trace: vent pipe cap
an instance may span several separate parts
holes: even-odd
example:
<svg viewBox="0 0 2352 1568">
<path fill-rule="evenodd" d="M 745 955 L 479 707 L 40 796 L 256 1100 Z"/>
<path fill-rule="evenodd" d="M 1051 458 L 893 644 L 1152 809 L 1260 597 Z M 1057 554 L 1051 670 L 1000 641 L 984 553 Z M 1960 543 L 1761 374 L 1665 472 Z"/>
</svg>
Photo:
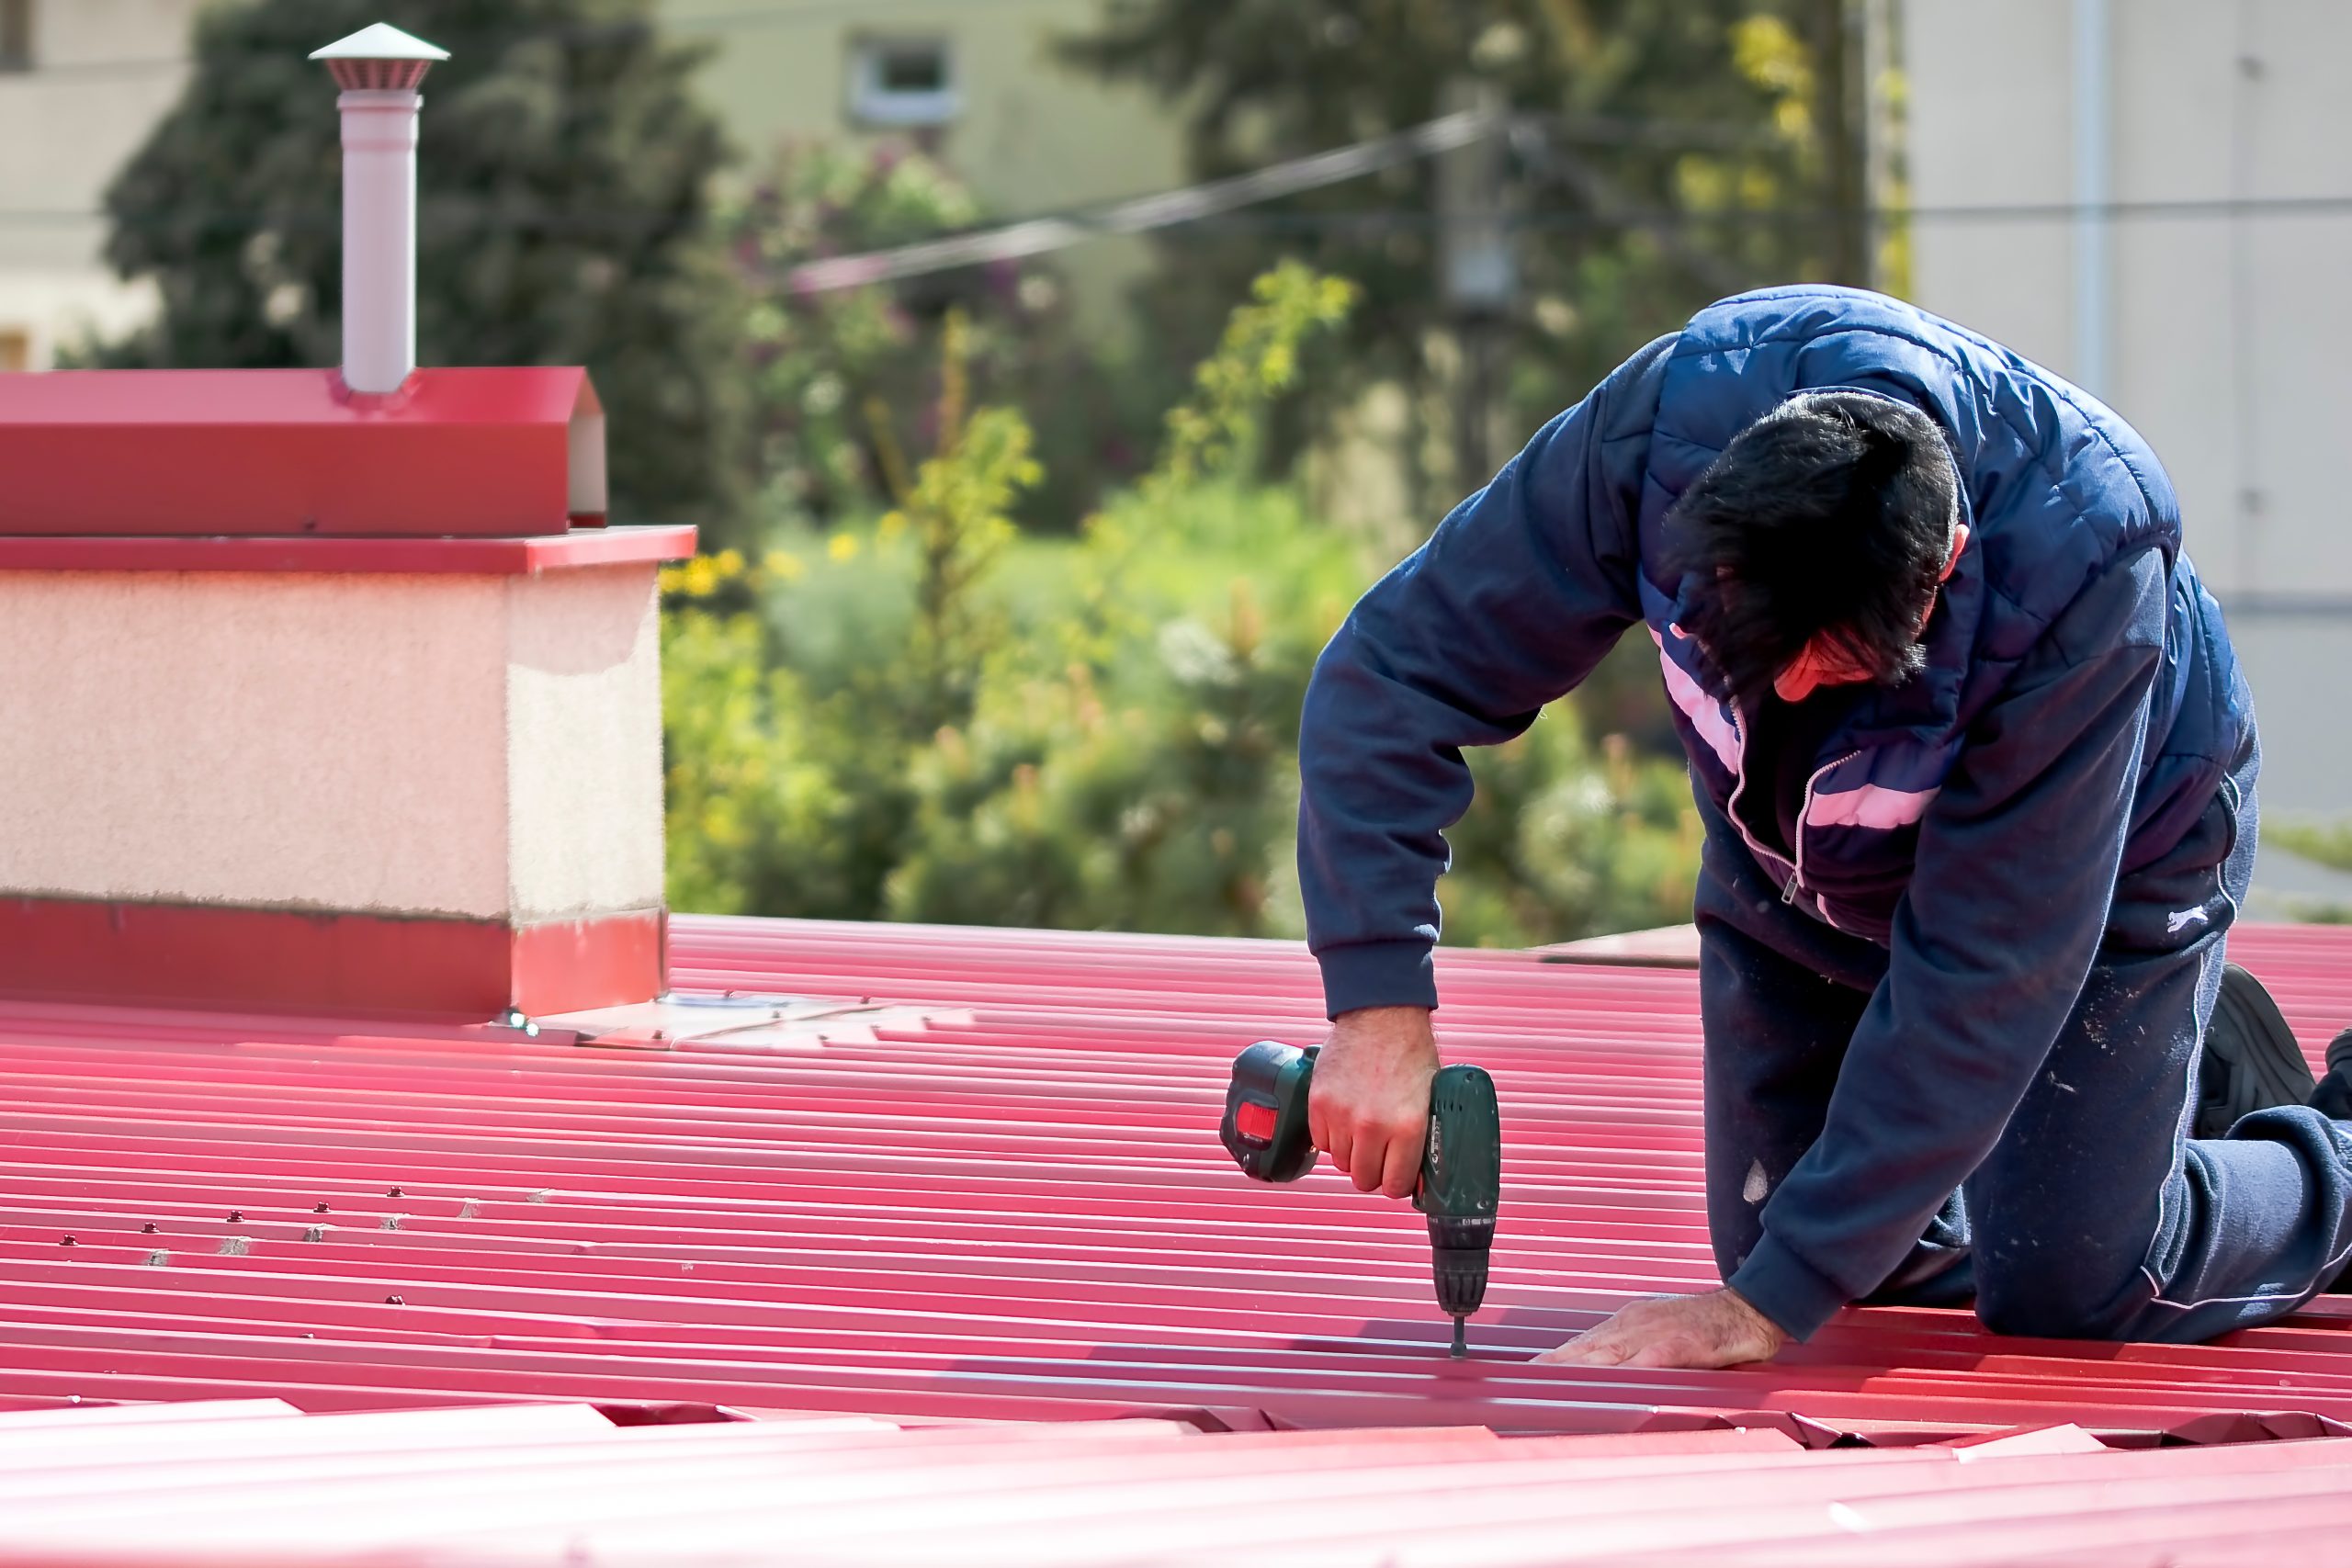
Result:
<svg viewBox="0 0 2352 1568">
<path fill-rule="evenodd" d="M 313 52 L 309 58 L 325 62 L 338 85 L 345 90 L 415 90 L 433 63 L 449 58 L 448 52 L 385 23 L 378 23 Z"/>
</svg>

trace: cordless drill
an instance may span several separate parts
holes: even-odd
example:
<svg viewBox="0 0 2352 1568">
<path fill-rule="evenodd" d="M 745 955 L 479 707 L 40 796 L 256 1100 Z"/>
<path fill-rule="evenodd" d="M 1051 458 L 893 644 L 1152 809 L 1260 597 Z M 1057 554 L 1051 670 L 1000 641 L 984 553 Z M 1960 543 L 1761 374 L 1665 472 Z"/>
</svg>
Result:
<svg viewBox="0 0 2352 1568">
<path fill-rule="evenodd" d="M 1480 1307 L 1487 1286 L 1500 1183 L 1500 1144 L 1498 1102 L 1491 1078 L 1482 1067 L 1456 1064 L 1439 1068 L 1432 1082 L 1429 1126 L 1413 1206 L 1427 1217 L 1438 1303 L 1453 1319 L 1453 1356 L 1466 1354 L 1465 1319 Z M 1261 1041 L 1248 1047 L 1235 1060 L 1220 1127 L 1221 1142 L 1247 1176 L 1271 1183 L 1295 1180 L 1312 1169 L 1318 1156 L 1307 1132 L 1307 1100 L 1317 1050 Z"/>
</svg>

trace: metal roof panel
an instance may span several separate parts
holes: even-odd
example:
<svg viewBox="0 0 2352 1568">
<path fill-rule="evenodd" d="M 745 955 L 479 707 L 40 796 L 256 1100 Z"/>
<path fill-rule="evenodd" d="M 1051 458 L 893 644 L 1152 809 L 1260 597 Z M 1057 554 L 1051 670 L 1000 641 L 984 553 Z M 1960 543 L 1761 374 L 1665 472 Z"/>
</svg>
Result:
<svg viewBox="0 0 2352 1568">
<path fill-rule="evenodd" d="M 1253 1038 L 1317 1038 L 1321 1003 L 1311 963 L 1291 944 L 678 918 L 671 944 L 679 986 L 843 1001 L 837 1023 L 800 1009 L 790 1043 L 714 1035 L 583 1047 L 573 1034 L 12 1002 L 0 1014 L 0 1404 L 275 1398 L 306 1412 L 422 1411 L 462 1425 L 468 1406 L 578 1400 L 637 1419 L 729 1408 L 849 1416 L 902 1447 L 860 1460 L 870 1505 L 851 1510 L 837 1482 L 786 1494 L 651 1468 L 625 1436 L 630 1486 L 573 1456 L 514 1476 L 495 1506 L 468 1490 L 466 1540 L 524 1551 L 568 1517 L 610 1562 L 674 1545 L 723 1552 L 781 1528 L 843 1560 L 1182 1560 L 1224 1518 L 1309 1562 L 1462 1562 L 1548 1561 L 1573 1518 L 1580 1551 L 1837 1554 L 1858 1536 L 1822 1525 L 1834 1503 L 1912 1561 L 1972 1561 L 1953 1544 L 2096 1551 L 2104 1538 L 2079 1521 L 2173 1513 L 2223 1561 L 2267 1519 L 2337 1522 L 2352 1445 L 2352 1300 L 2326 1297 L 2288 1322 L 2199 1347 L 1996 1340 L 1962 1313 L 1858 1308 L 1769 1366 L 1712 1372 L 1537 1367 L 1527 1359 L 1636 1294 L 1713 1282 L 1701 1203 L 1696 978 L 1688 972 L 1550 964 L 1529 953 L 1442 953 L 1445 1049 L 1494 1073 L 1505 1106 L 1506 1192 L 1493 1282 L 1465 1362 L 1447 1359 L 1419 1216 L 1321 1173 L 1280 1190 L 1245 1182 L 1213 1135 L 1227 1064 Z M 167 1557 L 167 1516 L 231 1555 L 285 1547 L 388 1550 L 417 1534 L 403 1502 L 460 1485 L 369 1460 L 336 1482 L 254 1451 L 217 1484 L 277 1488 L 266 1528 L 228 1502 L 181 1511 L 163 1427 L 135 1427 L 83 1497 L 154 1490 L 153 1510 L 0 1512 L 0 1540 L 29 1548 L 71 1527 L 141 1558 Z M 1073 1426 L 1067 1448 L 989 1453 L 992 1492 L 942 1492 L 932 1452 L 975 1455 L 908 1422 L 1081 1422 L 1162 1416 L 1280 1450 L 1166 1464 L 1166 1439 Z M 2252 927 L 2232 949 L 2269 982 L 2312 1054 L 2352 1009 L 2352 932 Z M 1924 1488 L 1843 1455 L 1788 1478 L 1778 1456 L 1838 1441 L 1900 1447 L 2022 1428 Z M 1575 1469 L 1602 1453 L 1669 1459 L 1651 1491 Z M 1554 1461 L 1483 1430 L 1613 1444 Z M 1686 1444 L 1718 1441 L 1753 1486 L 1707 1472 Z M 325 1463 L 249 1413 L 239 1438 Z M 2200 1470 L 2160 1440 L 2245 1443 Z M 801 1474 L 809 1449 L 785 1467 L 763 1449 L 742 1475 Z M 25 1450 L 0 1416 L 0 1492 Z M 1074 1470 L 1070 1456 L 1097 1439 L 1118 1461 Z M 2147 1451 L 2089 1453 L 2074 1427 Z"/>
</svg>

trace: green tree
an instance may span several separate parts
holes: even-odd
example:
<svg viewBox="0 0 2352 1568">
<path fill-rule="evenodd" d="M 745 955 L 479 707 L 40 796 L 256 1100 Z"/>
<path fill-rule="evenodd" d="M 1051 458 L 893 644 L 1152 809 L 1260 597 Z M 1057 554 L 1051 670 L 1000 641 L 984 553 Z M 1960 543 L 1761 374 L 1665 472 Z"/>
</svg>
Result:
<svg viewBox="0 0 2352 1568">
<path fill-rule="evenodd" d="M 1338 332 L 1353 297 L 1349 286 L 1293 265 L 1261 276 L 1173 412 L 1154 470 L 1072 537 L 1023 537 L 1010 522 L 1013 501 L 1037 476 L 1020 414 L 1001 406 L 965 411 L 961 329 L 951 329 L 937 425 L 947 442 L 902 483 L 900 510 L 876 528 L 803 538 L 756 564 L 726 551 L 672 570 L 664 618 L 670 770 L 671 899 L 678 908 L 1244 935 L 1297 934 L 1302 925 L 1295 866 L 1297 716 L 1316 656 L 1379 566 L 1362 544 L 1316 519 L 1296 488 L 1248 479 L 1266 417 L 1311 365 L 1307 350 Z M 1475 753 L 1480 798 L 1454 834 L 1455 869 L 1443 886 L 1449 942 L 1516 945 L 1686 917 L 1699 844 L 1683 770 L 1589 730 L 1564 707 L 1510 745 Z"/>
<path fill-rule="evenodd" d="M 661 39 L 648 0 L 256 0 L 204 10 L 196 27 L 195 66 L 182 97 L 107 189 L 107 260 L 124 277 L 154 281 L 164 307 L 153 327 L 96 352 L 104 364 L 217 367 L 331 366 L 340 357 L 340 159 L 334 90 L 309 51 L 374 21 L 388 20 L 452 51 L 427 79 L 420 177 L 418 352 L 425 365 L 579 363 L 589 367 L 608 412 L 614 505 L 623 516 L 732 524 L 745 486 L 744 389 L 735 348 L 740 295 L 707 221 L 707 188 L 726 152 L 718 124 L 688 90 L 699 53 Z"/>
<path fill-rule="evenodd" d="M 1186 507 L 1238 526 L 1217 555 L 1273 571 L 1347 548 L 1292 516 L 1288 547 L 1244 535 L 1257 513 L 1210 487 L 1251 444 L 1251 414 L 1295 381 L 1302 345 L 1345 313 L 1347 288 L 1293 267 L 1262 279 L 1219 353 L 1199 369 L 1197 395 L 1170 413 L 1161 463 L 1129 501 L 1090 525 L 1081 541 L 1055 541 L 1053 582 L 1025 608 L 997 591 L 1019 496 L 1040 479 L 1024 418 L 1007 406 L 969 407 L 966 331 L 951 321 L 934 423 L 940 448 L 896 483 L 900 502 L 870 533 L 837 532 L 819 564 L 784 549 L 755 564 L 722 551 L 665 576 L 672 898 L 681 907 L 870 918 L 983 919 L 1252 930 L 1265 896 L 1267 845 L 1284 835 L 1298 690 L 1345 597 L 1323 594 L 1315 637 L 1254 631 L 1249 589 L 1225 588 L 1237 615 L 1213 631 L 1172 610 L 1166 596 L 1192 542 L 1155 527 Z M 1051 868 L 1081 862 L 1089 870 L 1065 886 Z"/>
<path fill-rule="evenodd" d="M 746 329 L 765 518 L 822 525 L 852 520 L 895 502 L 897 453 L 933 446 L 944 333 L 952 316 L 965 335 L 954 356 L 977 402 L 1022 408 L 1046 473 L 1018 506 L 1026 527 L 1063 533 L 1096 505 L 1107 486 L 1132 477 L 1157 411 L 1126 377 L 1116 376 L 1074 327 L 1068 288 L 1053 266 L 1036 260 L 956 269 L 893 283 L 811 293 L 794 288 L 791 270 L 807 261 L 908 244 L 980 223 L 982 208 L 952 171 L 920 152 L 887 144 L 859 150 L 823 142 L 786 142 L 763 160 L 744 191 L 723 205 L 719 229 L 751 299 Z"/>
<path fill-rule="evenodd" d="M 777 548 L 754 566 L 730 548 L 665 571 L 664 657 L 671 900 L 679 907 L 865 919 L 883 913 L 886 880 L 905 857 L 920 756 L 972 719 L 991 648 L 1004 639 L 1003 624 L 977 589 L 1017 533 L 1009 510 L 1040 477 L 1025 420 L 1008 407 L 968 408 L 967 330 L 951 316 L 942 341 L 946 361 L 934 422 L 940 447 L 910 474 L 894 476 L 899 504 L 874 528 L 871 548 L 854 532 L 836 533 L 828 556 L 836 579 L 820 584 L 834 635 L 812 639 L 788 592 L 809 570 L 800 556 Z"/>
<path fill-rule="evenodd" d="M 1062 44 L 1065 58 L 1107 79 L 1145 85 L 1184 113 L 1192 174 L 1209 178 L 1410 126 L 1478 97 L 1512 117 L 1496 172 L 1520 284 L 1498 317 L 1471 318 L 1442 298 L 1440 164 L 1424 159 L 1260 209 L 1240 223 L 1170 231 L 1147 309 L 1179 343 L 1198 338 L 1247 276 L 1278 251 L 1363 285 L 1342 371 L 1316 388 L 1323 414 L 1350 403 L 1374 378 L 1408 388 L 1424 429 L 1445 430 L 1473 389 L 1463 358 L 1481 344 L 1499 360 L 1485 378 L 1510 430 L 1523 433 L 1576 399 L 1625 354 L 1709 300 L 1745 287 L 1804 276 L 1857 278 L 1839 227 L 1818 214 L 1850 184 L 1855 145 L 1843 132 L 1846 95 L 1825 85 L 1844 61 L 1845 5 L 1797 0 L 1109 0 L 1102 25 Z M 1430 515 L 1487 473 L 1464 474 L 1421 438 L 1404 445 Z"/>
</svg>

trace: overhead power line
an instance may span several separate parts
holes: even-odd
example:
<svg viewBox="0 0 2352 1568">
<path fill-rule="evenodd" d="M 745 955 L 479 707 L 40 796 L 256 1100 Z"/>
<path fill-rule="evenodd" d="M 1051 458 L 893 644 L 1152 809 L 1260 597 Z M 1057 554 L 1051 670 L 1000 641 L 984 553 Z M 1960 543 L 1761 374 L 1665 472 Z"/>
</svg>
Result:
<svg viewBox="0 0 2352 1568">
<path fill-rule="evenodd" d="M 1188 222 L 1295 193 L 1353 179 L 1412 158 L 1457 149 L 1505 128 L 1502 116 L 1464 111 L 1334 150 L 1277 163 L 1247 174 L 1054 217 L 1039 218 L 937 240 L 808 263 L 790 269 L 786 280 L 797 292 L 820 292 L 1041 254 L 1101 235 L 1136 234 Z"/>
<path fill-rule="evenodd" d="M 2068 203 L 1846 209 L 1815 205 L 1789 205 L 1708 211 L 1685 209 L 1619 207 L 1604 212 L 1566 209 L 1511 211 L 1498 217 L 1507 227 L 1524 231 L 1722 229 L 1814 224 L 1859 217 L 1882 225 L 2063 221 L 2087 210 L 2112 220 L 2212 220 L 2238 217 L 2293 219 L 2352 216 L 2352 195 L 2113 203 L 2087 209 Z M 458 201 L 426 196 L 422 219 L 427 228 L 593 233 L 680 226 L 679 213 L 615 209 L 537 210 L 518 202 Z M 340 225 L 336 208 L 268 210 L 167 207 L 119 215 L 89 209 L 0 209 L 0 226 L 67 226 L 105 221 L 142 227 L 193 223 L 212 228 L 333 231 Z M 1301 233 L 1353 232 L 1370 234 L 1432 229 L 1445 219 L 1420 208 L 1261 212 L 1231 209 L 1180 220 L 1183 227 Z M 1065 225 L 1071 243 L 1109 233 L 1075 217 L 1040 217 L 970 234 L 917 243 L 926 248 L 1048 224 Z M 955 266 L 989 259 L 981 255 L 955 261 Z"/>
<path fill-rule="evenodd" d="M 1314 185 L 1334 184 L 1368 169 L 1329 175 L 1253 195 L 1236 188 L 1295 168 L 1283 164 L 1239 179 L 1185 188 L 1070 216 L 1030 220 L 940 240 L 800 265 L 786 275 L 796 292 L 820 292 L 1037 254 L 1107 234 L 1129 234 L 1178 225 L 1287 233 L 1386 232 L 1430 230 L 1448 220 L 1447 216 L 1423 209 L 1252 213 L 1234 209 Z M 1859 219 L 1879 225 L 2058 221 L 2086 215 L 2110 220 L 2211 220 L 2242 216 L 2320 217 L 2352 215 L 2352 195 L 2325 197 L 2161 201 L 1986 205 L 1947 208 L 1792 206 L 1707 212 L 1679 209 L 1615 206 L 1605 211 L 1568 210 L 1507 213 L 1498 220 L 1509 230 L 1530 231 L 1649 229 L 1676 234 L 1694 228 L 1818 225 Z M 1296 162 L 1314 164 L 1354 153 L 1370 143 Z"/>
</svg>

